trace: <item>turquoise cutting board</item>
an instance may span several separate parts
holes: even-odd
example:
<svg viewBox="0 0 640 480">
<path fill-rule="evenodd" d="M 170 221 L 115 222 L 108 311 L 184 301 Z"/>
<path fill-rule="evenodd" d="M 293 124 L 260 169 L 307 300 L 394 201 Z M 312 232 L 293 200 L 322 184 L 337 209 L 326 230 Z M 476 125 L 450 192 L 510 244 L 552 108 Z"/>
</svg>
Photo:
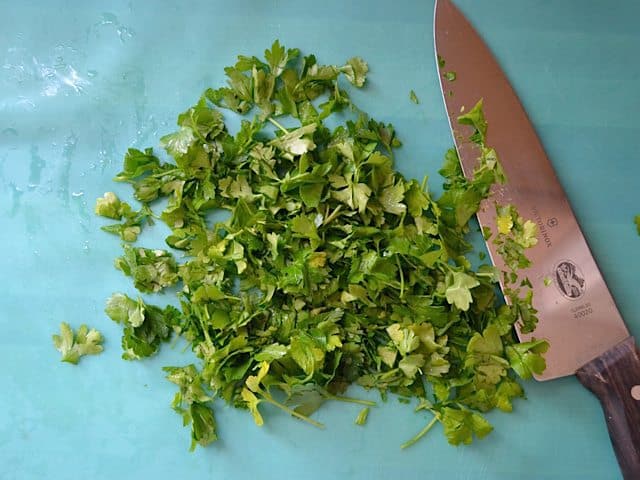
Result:
<svg viewBox="0 0 640 480">
<path fill-rule="evenodd" d="M 412 178 L 430 174 L 430 187 L 439 191 L 438 166 L 451 141 L 438 88 L 432 45 L 432 1 L 192 1 L 188 2 L 86 1 L 1 2 L 0 27 L 0 243 L 3 255 L 0 282 L 0 479 L 225 479 L 248 478 L 275 479 L 614 479 L 620 477 L 597 400 L 573 378 L 526 385 L 528 400 L 517 401 L 513 414 L 490 414 L 495 430 L 488 438 L 468 447 L 449 447 L 438 427 L 411 449 L 402 452 L 398 446 L 421 428 L 428 419 L 393 398 L 373 410 L 365 427 L 354 426 L 358 406 L 328 405 L 316 415 L 327 426 L 323 432 L 267 409 L 265 427 L 257 428 L 248 413 L 217 405 L 220 442 L 189 454 L 189 433 L 168 405 L 175 390 L 164 378 L 161 366 L 189 362 L 180 345 L 168 346 L 154 360 L 128 363 L 120 359 L 119 328 L 103 315 L 104 300 L 114 291 L 134 292 L 129 281 L 110 266 L 120 249 L 119 241 L 98 229 L 104 223 L 92 214 L 94 199 L 109 189 L 128 197 L 126 186 L 111 183 L 127 147 L 157 146 L 159 137 L 173 129 L 176 115 L 194 102 L 205 87 L 223 84 L 223 67 L 234 62 L 235 54 L 260 54 L 275 38 L 329 63 L 339 63 L 356 54 L 366 58 L 371 69 L 367 90 L 353 94 L 357 102 L 377 119 L 394 123 L 404 144 L 398 156 L 398 168 Z M 632 333 L 640 336 L 640 240 L 632 220 L 640 211 L 640 162 L 638 158 L 640 86 L 640 3 L 633 1 L 600 2 L 579 0 L 460 0 L 456 1 L 491 45 L 525 104 L 575 208 L 589 242 Z M 106 335 L 105 353 L 84 359 L 78 367 L 61 363 L 50 339 L 61 321 L 96 326 Z M 160 245 L 161 231 L 142 236 L 141 244 Z M 419 106 L 408 101 L 411 88 L 419 95 Z"/>
</svg>

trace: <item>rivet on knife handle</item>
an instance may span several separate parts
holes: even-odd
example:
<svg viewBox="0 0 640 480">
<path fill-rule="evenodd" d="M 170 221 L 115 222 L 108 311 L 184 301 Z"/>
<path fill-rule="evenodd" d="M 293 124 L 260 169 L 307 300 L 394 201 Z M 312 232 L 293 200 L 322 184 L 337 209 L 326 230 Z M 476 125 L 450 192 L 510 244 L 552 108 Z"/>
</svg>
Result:
<svg viewBox="0 0 640 480">
<path fill-rule="evenodd" d="M 634 339 L 630 337 L 579 369 L 576 374 L 581 383 L 595 394 L 599 399 L 603 408 L 609 432 L 616 455 L 625 479 L 635 480 L 640 479 L 640 394 L 640 359 Z"/>
</svg>

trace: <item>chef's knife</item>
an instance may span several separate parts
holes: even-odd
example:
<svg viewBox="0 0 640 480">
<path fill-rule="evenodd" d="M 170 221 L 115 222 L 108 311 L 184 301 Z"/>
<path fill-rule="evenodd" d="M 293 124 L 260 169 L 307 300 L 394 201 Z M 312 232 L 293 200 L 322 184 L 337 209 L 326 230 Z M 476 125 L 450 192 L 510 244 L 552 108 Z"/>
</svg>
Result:
<svg viewBox="0 0 640 480">
<path fill-rule="evenodd" d="M 480 224 L 496 231 L 494 202 L 514 205 L 522 216 L 537 222 L 539 233 L 538 244 L 526 252 L 533 265 L 522 273 L 533 283 L 534 303 L 540 320 L 534 334 L 517 333 L 524 342 L 532 337 L 548 339 L 550 348 L 546 355 L 547 369 L 538 379 L 545 380 L 576 374 L 581 383 L 597 395 L 603 407 L 611 439 L 625 479 L 640 479 L 640 360 L 635 342 L 629 333 L 599 270 L 551 164 L 518 98 L 501 68 L 477 32 L 450 0 L 436 0 L 434 20 L 434 38 L 442 92 L 455 143 L 465 175 L 471 176 L 478 160 L 478 146 L 469 140 L 473 128 L 456 122 L 461 112 L 471 109 L 481 98 L 488 125 L 486 143 L 497 151 L 508 182 L 496 188 L 478 214 Z M 492 261 L 499 267 L 503 266 L 494 244 L 486 242 Z"/>
</svg>

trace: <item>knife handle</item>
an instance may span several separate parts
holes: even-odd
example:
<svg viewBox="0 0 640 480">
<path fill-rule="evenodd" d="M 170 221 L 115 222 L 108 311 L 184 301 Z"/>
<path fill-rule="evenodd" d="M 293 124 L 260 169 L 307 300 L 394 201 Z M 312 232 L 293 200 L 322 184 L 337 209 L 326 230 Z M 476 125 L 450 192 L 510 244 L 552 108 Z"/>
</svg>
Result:
<svg viewBox="0 0 640 480">
<path fill-rule="evenodd" d="M 579 369 L 576 374 L 580 382 L 597 396 L 601 403 L 605 416 L 609 433 L 623 476 L 627 480 L 640 480 L 640 357 L 633 338 L 630 337 Z"/>
</svg>

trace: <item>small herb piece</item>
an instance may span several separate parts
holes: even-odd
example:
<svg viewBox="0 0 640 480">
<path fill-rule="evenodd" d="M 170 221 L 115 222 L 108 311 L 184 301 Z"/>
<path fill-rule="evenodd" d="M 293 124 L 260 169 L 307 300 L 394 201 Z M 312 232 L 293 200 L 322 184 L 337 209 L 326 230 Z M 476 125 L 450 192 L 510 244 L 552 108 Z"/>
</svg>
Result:
<svg viewBox="0 0 640 480">
<path fill-rule="evenodd" d="M 156 353 L 161 343 L 170 339 L 173 329 L 178 326 L 178 322 L 181 316 L 179 310 L 170 305 L 162 309 L 156 306 L 145 304 L 140 298 L 134 300 L 123 294 L 115 293 L 108 299 L 105 310 L 106 314 L 114 321 L 123 325 L 123 332 L 122 343 L 123 353 L 122 358 L 126 360 L 132 360 L 150 356 Z"/>
<path fill-rule="evenodd" d="M 124 219 L 123 223 L 119 223 L 103 226 L 101 230 L 118 235 L 126 242 L 135 242 L 142 229 L 145 222 L 151 225 L 153 224 L 152 213 L 147 204 L 143 206 L 140 211 L 134 211 L 128 203 L 120 201 L 118 197 L 112 192 L 106 192 L 103 197 L 97 199 L 95 207 L 95 212 L 97 215 L 116 220 L 120 220 Z M 137 168 L 136 173 L 142 168 L 148 168 L 148 165 L 144 167 L 135 167 L 129 162 L 128 168 Z M 128 162 L 125 159 L 125 168 Z M 121 172 L 120 176 L 125 175 Z"/>
<path fill-rule="evenodd" d="M 438 54 L 437 57 L 438 67 L 440 68 L 444 68 L 445 64 L 445 59 Z"/>
<path fill-rule="evenodd" d="M 176 394 L 172 403 L 172 408 L 183 417 L 183 425 L 191 425 L 191 435 L 192 441 L 190 451 L 194 450 L 196 445 L 205 446 L 217 440 L 216 424 L 213 412 L 208 405 L 211 399 L 206 393 L 202 386 L 203 380 L 194 365 L 189 365 L 185 367 L 163 367 L 164 371 L 168 372 L 167 379 L 181 388 Z"/>
<path fill-rule="evenodd" d="M 638 234 L 640 235 L 640 215 L 636 215 L 638 216 L 635 216 L 634 221 L 635 222 Z"/>
<path fill-rule="evenodd" d="M 366 75 L 368 72 L 368 64 L 364 60 L 359 57 L 353 57 L 347 61 L 346 65 L 340 69 L 345 75 L 348 80 L 356 87 L 363 87 L 366 79 Z"/>
<path fill-rule="evenodd" d="M 420 103 L 418 98 L 414 90 L 411 90 L 410 93 L 409 97 L 412 102 L 416 104 L 418 104 Z"/>
<path fill-rule="evenodd" d="M 369 414 L 370 408 L 371 407 L 364 407 L 359 413 L 355 421 L 355 424 L 361 426 L 365 425 Z"/>
<path fill-rule="evenodd" d="M 450 443 L 454 445 L 465 444 L 470 444 L 475 436 L 478 438 L 482 438 L 489 434 L 493 429 L 486 419 L 476 412 L 464 409 L 443 408 L 441 423 L 443 424 L 445 435 Z"/>
<path fill-rule="evenodd" d="M 62 322 L 60 326 L 60 335 L 55 334 L 52 336 L 55 347 L 62 355 L 61 361 L 76 364 L 79 362 L 80 357 L 87 355 L 94 355 L 103 351 L 102 343 L 103 339 L 101 333 L 94 329 L 89 329 L 85 324 L 81 325 L 75 335 L 69 324 Z"/>
<path fill-rule="evenodd" d="M 544 286 L 547 287 L 552 284 L 552 280 L 549 276 L 545 276 L 543 279 Z"/>
<path fill-rule="evenodd" d="M 512 368 L 521 378 L 526 379 L 531 378 L 533 374 L 540 374 L 545 370 L 546 366 L 545 359 L 540 355 L 547 351 L 549 345 L 546 341 L 540 340 L 533 340 L 533 341 L 511 345 L 506 348 L 506 353 Z"/>
<path fill-rule="evenodd" d="M 126 275 L 132 277 L 136 288 L 142 292 L 148 293 L 157 292 L 164 288 L 172 285 L 178 281 L 178 274 L 177 265 L 171 253 L 164 250 L 155 250 L 143 248 L 137 248 L 124 244 L 124 255 L 115 260 L 115 267 Z"/>
<path fill-rule="evenodd" d="M 444 76 L 446 80 L 452 82 L 456 80 L 457 76 L 456 72 L 452 71 L 449 71 L 444 73 Z"/>
</svg>

